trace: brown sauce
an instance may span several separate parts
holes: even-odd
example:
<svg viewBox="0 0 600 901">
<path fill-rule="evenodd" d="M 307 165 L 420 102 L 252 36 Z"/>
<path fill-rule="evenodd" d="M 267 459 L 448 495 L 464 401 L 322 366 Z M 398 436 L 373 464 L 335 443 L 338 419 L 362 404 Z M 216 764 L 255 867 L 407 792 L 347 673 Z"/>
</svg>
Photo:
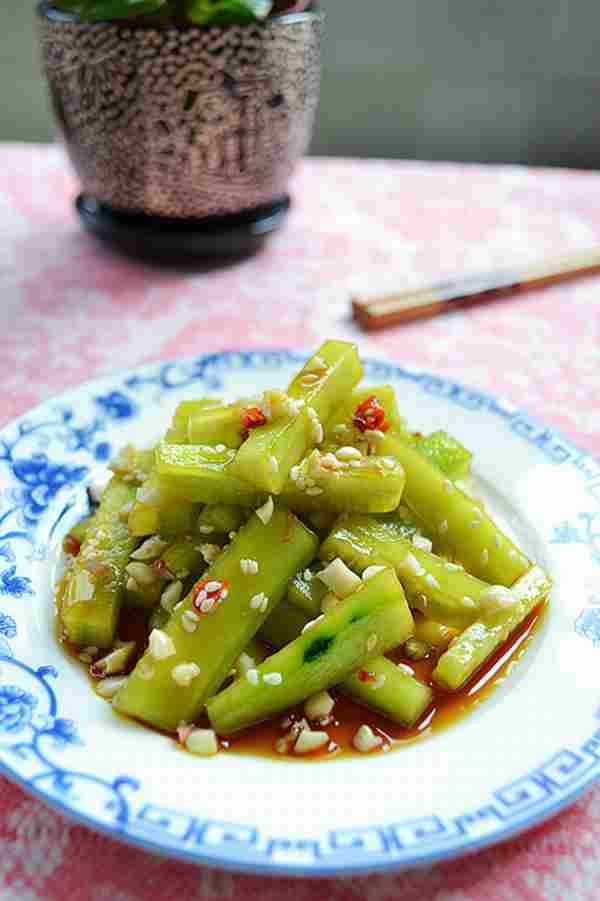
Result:
<svg viewBox="0 0 600 901">
<path fill-rule="evenodd" d="M 413 661 L 402 654 L 401 649 L 390 656 L 395 662 L 409 666 L 418 680 L 431 686 L 433 690 L 433 702 L 413 728 L 404 728 L 334 691 L 335 703 L 332 722 L 323 727 L 329 734 L 334 745 L 301 757 L 277 753 L 276 745 L 289 729 L 281 725 L 286 720 L 302 719 L 303 715 L 302 706 L 296 707 L 278 715 L 271 720 L 250 728 L 222 742 L 223 752 L 268 757 L 278 759 L 311 760 L 359 754 L 352 746 L 352 738 L 362 724 L 367 724 L 384 739 L 383 751 L 389 751 L 423 739 L 451 726 L 481 704 L 500 685 L 504 682 L 527 649 L 543 620 L 546 603 L 537 606 L 498 650 L 460 691 L 450 693 L 439 688 L 432 680 L 432 674 L 442 650 L 421 661 Z M 121 614 L 119 636 L 123 640 L 135 640 L 141 653 L 146 644 L 148 611 L 125 607 Z M 68 655 L 81 665 L 80 650 L 59 639 Z M 209 724 L 204 717 L 198 724 L 205 727 Z"/>
</svg>

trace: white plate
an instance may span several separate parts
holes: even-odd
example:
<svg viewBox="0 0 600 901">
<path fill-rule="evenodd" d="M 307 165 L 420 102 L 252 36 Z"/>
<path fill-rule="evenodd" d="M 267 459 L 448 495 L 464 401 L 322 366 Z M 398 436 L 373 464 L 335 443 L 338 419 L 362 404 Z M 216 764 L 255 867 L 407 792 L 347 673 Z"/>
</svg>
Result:
<svg viewBox="0 0 600 901">
<path fill-rule="evenodd" d="M 551 609 L 524 659 L 500 688 L 466 719 L 432 738 L 387 755 L 310 764 L 222 754 L 209 761 L 178 753 L 170 740 L 114 716 L 107 704 L 92 694 L 84 673 L 61 652 L 53 637 L 53 589 L 63 534 L 86 510 L 85 485 L 116 449 L 131 440 L 153 441 L 180 399 L 212 393 L 232 398 L 269 385 L 284 385 L 303 356 L 285 351 L 240 351 L 141 367 L 132 373 L 101 378 L 45 404 L 0 431 L 0 761 L 6 774 L 56 808 L 116 837 L 171 855 L 230 868 L 275 874 L 339 874 L 390 869 L 430 862 L 486 846 L 539 822 L 570 802 L 600 774 L 600 498 L 600 466 L 568 442 L 512 406 L 443 379 L 375 360 L 366 363 L 368 380 L 394 383 L 403 414 L 421 429 L 448 428 L 475 452 L 475 476 L 491 507 L 529 553 L 550 570 L 555 581 Z"/>
</svg>

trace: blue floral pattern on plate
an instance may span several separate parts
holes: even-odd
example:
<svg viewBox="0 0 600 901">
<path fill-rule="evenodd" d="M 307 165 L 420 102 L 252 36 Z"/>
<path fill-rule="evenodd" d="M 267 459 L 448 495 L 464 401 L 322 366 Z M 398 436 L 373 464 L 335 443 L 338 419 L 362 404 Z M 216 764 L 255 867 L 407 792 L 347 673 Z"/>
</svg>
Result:
<svg viewBox="0 0 600 901">
<path fill-rule="evenodd" d="M 265 350 L 212 354 L 187 361 L 152 364 L 127 375 L 88 385 L 83 410 L 66 402 L 46 404 L 0 431 L 0 753 L 3 769 L 33 792 L 89 824 L 143 845 L 194 860 L 256 871 L 322 874 L 382 869 L 437 860 L 488 844 L 522 829 L 565 805 L 600 774 L 600 730 L 597 720 L 590 723 L 589 737 L 577 746 L 563 748 L 517 782 L 493 790 L 487 805 L 450 818 L 427 815 L 414 821 L 332 831 L 323 839 L 294 841 L 282 836 L 263 835 L 260 829 L 170 810 L 145 801 L 143 786 L 126 774 L 107 780 L 85 769 L 85 756 L 78 758 L 81 769 L 74 768 L 72 755 L 85 740 L 75 721 L 60 715 L 56 668 L 25 662 L 17 648 L 21 625 L 15 601 L 26 602 L 34 590 L 28 566 L 42 547 L 60 531 L 63 519 L 84 503 L 82 490 L 95 464 L 107 461 L 114 447 L 129 440 L 128 426 L 152 400 L 191 386 L 203 391 L 220 391 L 227 373 L 236 370 L 275 370 L 299 363 L 305 357 L 295 352 Z M 367 376 L 374 380 L 404 380 L 464 411 L 486 411 L 496 417 L 499 424 L 536 449 L 542 459 L 572 467 L 589 490 L 590 507 L 571 522 L 555 524 L 552 543 L 581 547 L 600 566 L 600 512 L 591 507 L 600 485 L 600 466 L 583 452 L 512 405 L 442 378 L 379 361 L 366 361 Z M 593 604 L 577 615 L 574 630 L 600 648 L 600 607 Z"/>
</svg>

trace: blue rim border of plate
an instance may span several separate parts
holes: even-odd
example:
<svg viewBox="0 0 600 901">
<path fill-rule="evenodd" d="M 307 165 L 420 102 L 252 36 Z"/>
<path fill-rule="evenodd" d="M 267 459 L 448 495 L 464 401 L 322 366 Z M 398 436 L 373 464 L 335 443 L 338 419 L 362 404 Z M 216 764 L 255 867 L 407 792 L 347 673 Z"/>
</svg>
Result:
<svg viewBox="0 0 600 901">
<path fill-rule="evenodd" d="M 418 820 L 330 832 L 328 847 L 321 849 L 322 841 L 272 838 L 259 850 L 260 828 L 207 820 L 149 805 L 139 807 L 136 833 L 122 789 L 139 790 L 139 784 L 128 776 L 117 779 L 112 785 L 105 784 L 113 799 L 105 806 L 117 810 L 113 827 L 38 788 L 1 760 L 0 769 L 9 779 L 64 815 L 114 838 L 156 853 L 214 867 L 262 875 L 328 877 L 392 871 L 413 866 L 423 866 L 478 850 L 514 836 L 546 820 L 577 799 L 600 775 L 600 724 L 578 749 L 565 747 L 540 766 L 509 785 L 492 792 L 489 804 L 455 818 L 423 817 Z M 573 465 L 587 481 L 591 497 L 600 509 L 600 463 L 555 430 L 542 425 L 517 406 L 449 379 L 381 359 L 364 359 L 368 378 L 407 380 L 417 384 L 424 392 L 436 395 L 468 410 L 485 410 L 501 417 L 510 430 L 537 448 L 554 463 Z M 0 428 L 0 438 L 10 429 L 77 392 L 91 390 L 95 384 L 110 382 L 122 399 L 142 385 L 154 384 L 161 392 L 214 379 L 220 369 L 252 368 L 257 365 L 276 367 L 301 362 L 307 354 L 283 349 L 260 348 L 245 350 L 227 350 L 202 356 L 143 364 L 131 370 L 97 377 L 46 402 Z M 24 669 L 42 684 L 55 714 L 57 709 L 56 695 L 46 679 L 57 674 L 50 666 L 35 671 L 14 658 L 5 640 L 1 660 Z M 54 725 L 39 732 L 59 746 L 76 741 L 76 728 L 67 721 L 53 718 Z M 274 853 L 312 853 L 315 865 L 276 861 Z M 171 818 L 184 818 L 189 822 L 182 839 L 167 840 Z M 63 783 L 68 792 L 70 772 L 50 763 L 55 784 Z M 186 841 L 202 842 L 212 827 L 221 838 L 220 844 L 201 843 L 185 848 Z M 477 828 L 490 819 L 498 826 L 483 837 L 476 837 Z M 172 382 L 174 372 L 189 368 L 185 382 Z M 95 781 L 95 777 L 77 773 L 73 776 Z M 596 550 L 591 547 L 596 563 L 600 563 Z"/>
</svg>

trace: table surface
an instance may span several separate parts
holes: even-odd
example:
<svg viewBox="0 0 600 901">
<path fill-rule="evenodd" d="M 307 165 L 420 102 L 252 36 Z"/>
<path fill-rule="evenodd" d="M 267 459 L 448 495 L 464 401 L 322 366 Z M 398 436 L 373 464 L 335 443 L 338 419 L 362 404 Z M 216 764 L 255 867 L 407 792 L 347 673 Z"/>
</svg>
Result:
<svg viewBox="0 0 600 901">
<path fill-rule="evenodd" d="M 358 332 L 348 316 L 348 297 L 354 290 L 376 292 L 463 270 L 480 271 L 600 243 L 600 173 L 386 161 L 308 160 L 298 171 L 293 182 L 294 208 L 287 225 L 258 257 L 221 268 L 199 267 L 185 271 L 160 269 L 116 257 L 81 231 L 71 209 L 76 187 L 60 148 L 3 144 L 0 151 L 0 421 L 6 421 L 36 403 L 91 376 L 149 360 L 240 346 L 312 346 L 325 336 L 356 338 L 365 351 L 378 352 L 501 394 L 563 430 L 579 444 L 600 456 L 600 277 L 584 279 L 366 337 Z M 62 898 L 119 901 L 150 898 L 249 901 L 312 901 L 317 898 L 345 901 L 503 901 L 543 899 L 597 901 L 600 890 L 600 784 L 555 819 L 520 838 L 462 861 L 404 874 L 339 881 L 268 880 L 219 872 L 150 856 L 70 823 L 0 778 L 0 900 L 31 901 Z"/>
</svg>

